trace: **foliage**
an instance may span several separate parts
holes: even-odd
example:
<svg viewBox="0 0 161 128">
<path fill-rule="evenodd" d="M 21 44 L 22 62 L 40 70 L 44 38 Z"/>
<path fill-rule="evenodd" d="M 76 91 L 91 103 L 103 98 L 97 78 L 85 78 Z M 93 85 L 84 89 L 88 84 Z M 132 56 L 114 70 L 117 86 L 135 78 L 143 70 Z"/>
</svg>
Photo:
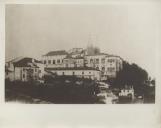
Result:
<svg viewBox="0 0 161 128">
<path fill-rule="evenodd" d="M 148 73 L 143 69 L 137 65 L 135 64 L 129 64 L 129 63 L 124 61 L 123 64 L 123 69 L 117 73 L 116 80 L 115 78 L 113 85 L 114 83 L 114 86 L 121 88 L 125 86 L 125 85 L 129 86 L 133 86 L 135 90 L 141 89 L 142 91 L 143 87 L 148 79 Z"/>
<path fill-rule="evenodd" d="M 5 89 L 6 93 L 5 94 L 6 100 L 9 100 L 15 98 L 15 99 L 23 97 L 20 95 L 22 94 L 33 98 L 37 98 L 48 102 L 57 103 L 94 103 L 95 101 L 95 93 L 97 89 L 97 85 L 96 82 L 89 79 L 82 79 L 74 77 L 75 76 L 67 77 L 63 76 L 59 77 L 60 76 L 53 77 L 49 76 L 45 76 L 45 80 L 46 80 L 45 84 L 39 84 L 28 82 L 24 82 L 16 81 L 14 82 L 6 81 L 5 85 Z M 11 94 L 12 92 L 12 96 Z"/>
</svg>

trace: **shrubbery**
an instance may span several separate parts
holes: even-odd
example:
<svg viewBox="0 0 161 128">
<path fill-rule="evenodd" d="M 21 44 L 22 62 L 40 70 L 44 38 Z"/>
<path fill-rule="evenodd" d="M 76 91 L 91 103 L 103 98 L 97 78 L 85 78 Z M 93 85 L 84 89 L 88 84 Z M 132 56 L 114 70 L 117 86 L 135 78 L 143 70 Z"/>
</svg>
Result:
<svg viewBox="0 0 161 128">
<path fill-rule="evenodd" d="M 21 82 L 15 81 L 17 82 L 12 82 L 6 81 L 6 90 L 10 90 L 15 93 L 21 93 L 27 95 L 28 95 L 34 98 L 38 98 L 43 100 L 48 101 L 55 103 L 91 103 L 95 102 L 95 92 L 97 89 L 97 83 L 89 79 L 82 79 L 74 77 L 75 76 L 69 77 L 63 77 L 65 76 L 60 77 L 56 77 L 46 76 L 45 79 L 45 84 L 37 84 L 33 82 L 32 83 L 28 82 Z M 7 98 L 7 94 L 6 92 L 6 96 Z"/>
</svg>

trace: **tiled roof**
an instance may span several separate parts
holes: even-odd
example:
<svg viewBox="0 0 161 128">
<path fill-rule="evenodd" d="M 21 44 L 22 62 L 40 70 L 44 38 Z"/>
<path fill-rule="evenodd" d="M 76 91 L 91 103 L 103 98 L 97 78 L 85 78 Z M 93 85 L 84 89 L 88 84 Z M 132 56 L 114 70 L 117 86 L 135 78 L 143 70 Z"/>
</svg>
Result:
<svg viewBox="0 0 161 128">
<path fill-rule="evenodd" d="M 61 55 L 67 55 L 68 53 L 64 50 L 60 50 L 58 51 L 53 51 L 49 52 L 44 56 L 48 56 Z"/>
<path fill-rule="evenodd" d="M 24 58 L 18 61 L 13 63 L 15 67 L 37 67 L 37 65 L 32 62 L 32 58 L 26 58 L 28 57 Z"/>
<path fill-rule="evenodd" d="M 92 70 L 101 71 L 97 69 L 96 68 L 88 67 L 62 67 L 60 68 L 45 68 L 45 70 Z"/>
</svg>

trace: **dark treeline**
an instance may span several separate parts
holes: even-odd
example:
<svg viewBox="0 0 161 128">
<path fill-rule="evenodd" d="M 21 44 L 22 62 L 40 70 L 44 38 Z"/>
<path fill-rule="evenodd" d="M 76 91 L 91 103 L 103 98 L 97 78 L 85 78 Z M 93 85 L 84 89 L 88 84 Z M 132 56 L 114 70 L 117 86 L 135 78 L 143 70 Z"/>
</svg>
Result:
<svg viewBox="0 0 161 128">
<path fill-rule="evenodd" d="M 97 87 L 95 82 L 89 79 L 82 79 L 74 77 L 69 77 L 61 76 L 63 77 L 55 76 L 56 77 L 49 76 L 45 76 L 45 83 L 43 84 L 38 84 L 30 82 L 20 82 L 16 81 L 14 82 L 6 81 L 5 91 L 6 91 L 5 95 L 6 99 L 6 101 L 10 101 L 14 99 L 19 99 L 22 97 L 18 95 L 21 94 L 23 94 L 27 96 L 29 96 L 33 98 L 37 98 L 42 100 L 54 103 L 61 103 L 59 104 L 68 103 L 66 104 L 74 103 L 78 104 L 82 103 L 87 104 L 96 102 L 95 94 Z"/>
<path fill-rule="evenodd" d="M 155 89 L 155 80 L 153 79 L 154 80 L 149 80 L 149 77 L 147 71 L 143 69 L 136 64 L 132 63 L 132 64 L 127 63 L 129 62 L 123 61 L 123 69 L 120 71 L 118 73 L 115 79 L 113 79 L 111 83 L 113 87 L 118 88 L 125 88 L 125 86 L 133 86 L 136 94 L 140 95 L 144 95 L 149 94 L 150 90 L 154 92 L 155 91 L 154 87 Z M 154 85 L 151 88 L 150 84 Z"/>
<path fill-rule="evenodd" d="M 120 86 L 128 85 L 139 86 L 145 84 L 145 83 L 148 79 L 148 73 L 143 69 L 137 65 L 135 64 L 130 64 L 127 62 L 123 61 L 123 68 L 120 72 L 119 71 L 115 80 L 115 85 Z"/>
</svg>

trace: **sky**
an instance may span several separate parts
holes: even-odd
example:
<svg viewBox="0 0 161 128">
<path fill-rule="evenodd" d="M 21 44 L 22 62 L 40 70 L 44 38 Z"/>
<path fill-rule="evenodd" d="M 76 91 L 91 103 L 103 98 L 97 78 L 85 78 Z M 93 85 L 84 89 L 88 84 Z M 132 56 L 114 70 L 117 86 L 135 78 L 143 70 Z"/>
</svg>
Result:
<svg viewBox="0 0 161 128">
<path fill-rule="evenodd" d="M 39 58 L 43 55 L 50 51 L 57 50 L 68 50 L 75 47 L 79 47 L 86 48 L 88 44 L 92 44 L 100 48 L 102 52 L 104 52 L 121 56 L 123 59 L 131 63 L 135 63 L 142 67 L 148 72 L 150 76 L 155 77 L 156 63 L 156 48 L 157 44 L 160 40 L 158 38 L 159 32 L 158 11 L 158 7 L 156 3 L 139 2 L 134 4 L 129 3 L 103 4 L 56 4 L 50 5 L 46 4 L 36 5 L 6 5 L 5 26 L 5 57 L 6 61 L 21 56 L 26 56 L 30 57 Z"/>
</svg>

